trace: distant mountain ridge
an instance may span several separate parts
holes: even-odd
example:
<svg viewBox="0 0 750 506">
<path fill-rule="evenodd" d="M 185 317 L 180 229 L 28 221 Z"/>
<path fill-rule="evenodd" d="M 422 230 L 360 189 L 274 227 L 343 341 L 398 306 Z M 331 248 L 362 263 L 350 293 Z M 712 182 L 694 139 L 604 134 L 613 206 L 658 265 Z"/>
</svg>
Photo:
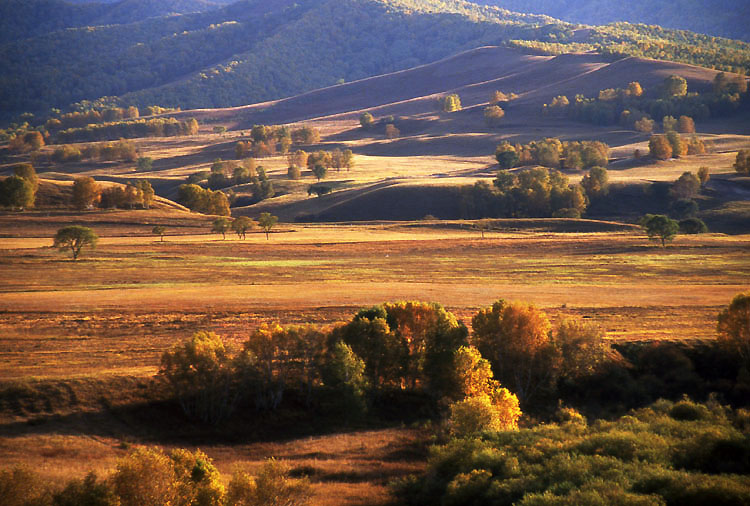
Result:
<svg viewBox="0 0 750 506">
<path fill-rule="evenodd" d="M 126 0 L 91 14 L 92 19 L 110 19 L 111 24 L 50 30 L 36 36 L 0 44 L 0 109 L 6 113 L 37 112 L 78 102 L 109 97 L 99 103 L 123 105 L 157 105 L 196 108 L 236 106 L 276 99 L 335 84 L 414 67 L 478 47 L 490 45 L 519 47 L 536 54 L 555 54 L 579 51 L 599 51 L 612 60 L 630 55 L 674 60 L 730 70 L 750 69 L 750 44 L 645 26 L 623 24 L 587 29 L 543 15 L 524 14 L 457 0 L 244 0 L 203 12 L 161 17 L 147 17 L 132 23 L 114 21 L 148 15 L 156 0 Z M 159 4 L 166 8 L 188 8 L 211 3 L 203 0 L 172 0 Z M 62 3 L 74 22 L 85 16 L 78 8 L 102 9 L 102 4 L 85 6 Z M 53 5 L 59 0 L 28 0 L 28 6 Z M 121 12 L 125 6 L 142 6 L 141 16 L 132 9 Z M 3 6 L 19 0 L 4 0 Z"/>
<path fill-rule="evenodd" d="M 694 32 L 750 41 L 750 0 L 629 0 L 625 2 L 608 0 L 472 0 L 477 4 L 492 5 L 515 11 L 532 13 L 545 14 L 561 20 L 592 25 L 601 25 L 619 21 L 657 25 L 667 28 L 689 30 Z"/>
</svg>

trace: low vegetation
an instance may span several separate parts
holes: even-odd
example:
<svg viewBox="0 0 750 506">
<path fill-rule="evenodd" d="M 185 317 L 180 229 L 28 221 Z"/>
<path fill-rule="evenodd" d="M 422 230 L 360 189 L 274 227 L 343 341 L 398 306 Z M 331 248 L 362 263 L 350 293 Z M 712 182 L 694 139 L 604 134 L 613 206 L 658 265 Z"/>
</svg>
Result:
<svg viewBox="0 0 750 506">
<path fill-rule="evenodd" d="M 746 410 L 732 411 L 716 403 L 700 404 L 685 399 L 677 402 L 661 401 L 613 421 L 599 420 L 590 425 L 576 410 L 562 408 L 557 414 L 558 422 L 507 432 L 488 432 L 480 438 L 457 438 L 432 449 L 427 473 L 422 477 L 404 480 L 395 488 L 400 503 L 411 505 L 446 504 L 550 505 L 571 504 L 703 504 L 708 501 L 726 504 L 742 504 L 750 500 L 750 481 L 747 477 L 747 447 Z"/>
<path fill-rule="evenodd" d="M 63 489 L 57 489 L 43 482 L 33 471 L 20 467 L 0 472 L 0 490 L 3 494 L 4 504 L 8 506 L 79 506 L 83 505 L 122 506 L 165 505 L 170 504 L 212 506 L 298 506 L 309 504 L 310 488 L 308 480 L 288 477 L 290 468 L 286 463 L 268 459 L 256 476 L 238 468 L 225 486 L 221 475 L 207 455 L 199 450 L 192 451 L 176 449 L 167 454 L 158 448 L 140 447 L 118 460 L 116 470 L 109 476 L 100 480 L 92 471 L 82 480 L 71 480 Z"/>
</svg>

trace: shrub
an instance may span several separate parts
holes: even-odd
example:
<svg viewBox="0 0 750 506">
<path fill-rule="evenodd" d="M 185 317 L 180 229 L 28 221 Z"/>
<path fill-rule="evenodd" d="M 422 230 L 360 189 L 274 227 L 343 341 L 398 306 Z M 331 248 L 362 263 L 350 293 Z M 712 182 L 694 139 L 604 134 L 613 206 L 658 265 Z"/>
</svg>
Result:
<svg viewBox="0 0 750 506">
<path fill-rule="evenodd" d="M 692 217 L 679 221 L 679 228 L 681 233 L 688 234 L 698 234 L 707 233 L 709 230 L 705 223 L 699 218 Z"/>
<path fill-rule="evenodd" d="M 300 179 L 301 175 L 301 172 L 299 167 L 295 165 L 292 165 L 288 167 L 287 171 L 287 175 L 288 179 L 292 180 L 296 180 Z"/>
<path fill-rule="evenodd" d="M 374 118 L 372 114 L 368 112 L 364 112 L 360 114 L 359 121 L 361 126 L 363 130 L 368 130 L 373 127 L 374 123 Z"/>
<path fill-rule="evenodd" d="M 509 430 L 517 428 L 517 421 L 521 413 L 516 396 L 511 394 L 506 388 L 497 393 L 497 400 L 485 394 L 468 397 L 451 405 L 449 423 L 451 432 L 454 436 L 465 437 L 488 431 L 496 431 Z"/>
<path fill-rule="evenodd" d="M 178 497 L 178 487 L 171 461 L 162 451 L 148 448 L 139 448 L 118 461 L 116 470 L 112 479 L 116 495 L 119 497 L 121 506 L 142 506 L 148 504 L 175 504 Z"/>
<path fill-rule="evenodd" d="M 228 486 L 227 503 L 236 506 L 302 506 L 310 503 L 310 485 L 308 479 L 293 479 L 288 476 L 289 470 L 287 465 L 273 459 L 269 459 L 265 462 L 258 475 L 254 477 L 243 471 L 236 471 Z"/>
<path fill-rule="evenodd" d="M 503 109 L 495 105 L 485 107 L 484 111 L 484 115 L 485 121 L 488 126 L 493 127 L 498 126 L 505 115 Z"/>
<path fill-rule="evenodd" d="M 684 219 L 694 217 L 698 212 L 699 208 L 697 202 L 689 198 L 681 198 L 671 203 L 670 210 L 672 215 L 679 219 Z"/>
<path fill-rule="evenodd" d="M 114 492 L 112 483 L 104 480 L 98 482 L 96 476 L 92 471 L 82 480 L 75 479 L 69 482 L 64 489 L 54 494 L 53 499 L 54 506 L 119 506 L 120 502 Z"/>
<path fill-rule="evenodd" d="M 461 110 L 462 106 L 460 98 L 458 94 L 453 93 L 446 96 L 441 99 L 440 102 L 441 109 L 445 112 L 452 112 Z"/>
<path fill-rule="evenodd" d="M 41 481 L 38 476 L 26 467 L 17 466 L 7 470 L 0 470 L 0 497 L 4 506 L 47 506 L 49 503 L 50 495 L 48 489 Z"/>
</svg>

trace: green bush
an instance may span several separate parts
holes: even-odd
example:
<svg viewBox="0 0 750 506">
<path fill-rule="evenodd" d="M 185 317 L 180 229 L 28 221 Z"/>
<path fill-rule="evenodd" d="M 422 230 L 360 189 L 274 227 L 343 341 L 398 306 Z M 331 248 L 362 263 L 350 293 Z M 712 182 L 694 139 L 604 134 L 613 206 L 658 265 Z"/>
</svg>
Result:
<svg viewBox="0 0 750 506">
<path fill-rule="evenodd" d="M 517 431 L 488 434 L 481 439 L 456 439 L 431 450 L 427 472 L 422 477 L 402 481 L 395 489 L 398 498 L 410 505 L 449 504 L 535 505 L 580 504 L 608 505 L 613 504 L 674 505 L 743 505 L 750 501 L 750 477 L 748 473 L 748 440 L 732 426 L 725 407 L 683 402 L 660 401 L 614 421 L 600 421 L 587 425 L 569 423 L 541 425 Z"/>
<path fill-rule="evenodd" d="M 64 489 L 54 494 L 53 499 L 54 506 L 119 506 L 120 502 L 115 494 L 111 483 L 104 480 L 98 482 L 95 474 L 91 472 L 82 480 L 75 479 L 70 481 Z"/>
</svg>

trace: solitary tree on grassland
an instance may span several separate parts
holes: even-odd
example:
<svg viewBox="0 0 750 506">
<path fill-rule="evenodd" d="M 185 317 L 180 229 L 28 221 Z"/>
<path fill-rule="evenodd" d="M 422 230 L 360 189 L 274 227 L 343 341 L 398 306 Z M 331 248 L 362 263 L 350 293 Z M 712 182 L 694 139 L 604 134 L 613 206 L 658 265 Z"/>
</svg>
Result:
<svg viewBox="0 0 750 506">
<path fill-rule="evenodd" d="M 656 241 L 660 240 L 663 248 L 665 246 L 666 241 L 670 241 L 676 236 L 679 231 L 679 223 L 665 215 L 658 215 L 646 214 L 640 221 L 640 223 L 651 240 Z"/>
<path fill-rule="evenodd" d="M 62 251 L 69 249 L 72 254 L 73 260 L 77 260 L 83 247 L 88 246 L 94 248 L 98 242 L 98 237 L 94 231 L 88 227 L 78 226 L 68 226 L 58 230 L 54 238 L 53 246 Z"/>
<path fill-rule="evenodd" d="M 230 228 L 231 223 L 229 219 L 224 217 L 219 217 L 214 220 L 212 224 L 212 232 L 221 233 L 224 240 L 226 237 L 226 233 Z"/>
<path fill-rule="evenodd" d="M 312 168 L 313 175 L 315 176 L 318 181 L 326 177 L 327 173 L 327 168 L 321 163 L 316 163 Z"/>
<path fill-rule="evenodd" d="M 166 228 L 165 227 L 160 225 L 157 225 L 152 228 L 152 234 L 160 236 L 160 239 L 163 243 L 163 238 L 166 232 Z"/>
<path fill-rule="evenodd" d="M 260 226 L 264 231 L 268 241 L 270 230 L 278 223 L 278 217 L 271 215 L 270 213 L 264 212 L 259 217 L 258 222 Z"/>
<path fill-rule="evenodd" d="M 454 93 L 446 96 L 441 100 L 441 104 L 443 111 L 448 112 L 452 112 L 461 110 L 462 106 L 461 101 L 459 95 Z"/>
<path fill-rule="evenodd" d="M 368 112 L 364 112 L 360 115 L 359 120 L 360 124 L 363 129 L 366 130 L 370 129 L 374 124 L 374 118 L 372 114 Z"/>
<path fill-rule="evenodd" d="M 237 234 L 240 239 L 245 239 L 247 230 L 252 228 L 256 225 L 250 218 L 245 216 L 242 216 L 237 218 L 232 222 L 231 227 L 233 231 Z"/>
</svg>

